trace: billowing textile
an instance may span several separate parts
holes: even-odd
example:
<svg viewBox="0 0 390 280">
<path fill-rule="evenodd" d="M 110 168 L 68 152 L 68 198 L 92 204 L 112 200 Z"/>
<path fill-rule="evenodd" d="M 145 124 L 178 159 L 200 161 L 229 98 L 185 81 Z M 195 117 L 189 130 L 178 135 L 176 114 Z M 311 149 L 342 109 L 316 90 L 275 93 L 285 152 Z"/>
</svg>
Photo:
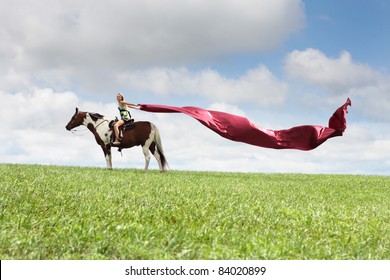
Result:
<svg viewBox="0 0 390 280">
<path fill-rule="evenodd" d="M 161 105 L 143 104 L 139 104 L 139 109 L 145 111 L 159 113 L 184 113 L 196 119 L 201 123 L 221 136 L 234 141 L 241 142 L 265 148 L 309 150 L 316 148 L 328 139 L 337 136 L 341 136 L 346 128 L 346 119 L 347 107 L 352 105 L 349 97 L 343 106 L 338 108 L 330 118 L 328 127 L 316 125 L 304 125 L 282 130 L 278 130 L 264 129 L 256 126 L 246 118 L 239 116 L 223 112 L 208 110 L 196 107 L 178 107 Z"/>
</svg>

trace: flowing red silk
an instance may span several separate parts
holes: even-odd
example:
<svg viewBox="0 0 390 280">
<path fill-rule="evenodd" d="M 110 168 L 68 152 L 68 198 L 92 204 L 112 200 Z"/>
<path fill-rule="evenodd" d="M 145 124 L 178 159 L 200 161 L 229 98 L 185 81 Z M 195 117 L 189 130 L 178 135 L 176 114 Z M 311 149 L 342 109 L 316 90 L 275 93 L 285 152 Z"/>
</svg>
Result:
<svg viewBox="0 0 390 280">
<path fill-rule="evenodd" d="M 256 126 L 246 118 L 239 116 L 223 112 L 208 110 L 196 107 L 178 107 L 161 105 L 143 104 L 139 104 L 140 110 L 158 113 L 184 113 L 196 119 L 201 123 L 221 136 L 228 139 L 253 145 L 266 148 L 309 150 L 316 148 L 328 139 L 337 136 L 341 136 L 346 128 L 346 119 L 347 107 L 352 105 L 349 97 L 343 106 L 338 108 L 329 119 L 329 127 L 314 125 L 305 125 L 293 127 L 289 129 L 279 130 L 264 129 Z"/>
</svg>

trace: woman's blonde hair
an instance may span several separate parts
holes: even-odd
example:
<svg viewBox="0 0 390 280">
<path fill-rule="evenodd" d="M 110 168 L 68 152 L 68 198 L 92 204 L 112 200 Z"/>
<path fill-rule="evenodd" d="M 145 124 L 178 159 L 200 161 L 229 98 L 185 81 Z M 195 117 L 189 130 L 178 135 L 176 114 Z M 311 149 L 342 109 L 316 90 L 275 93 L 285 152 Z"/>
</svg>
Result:
<svg viewBox="0 0 390 280">
<path fill-rule="evenodd" d="M 124 95 L 120 93 L 118 93 L 117 96 L 120 96 L 123 102 L 124 98 Z"/>
</svg>

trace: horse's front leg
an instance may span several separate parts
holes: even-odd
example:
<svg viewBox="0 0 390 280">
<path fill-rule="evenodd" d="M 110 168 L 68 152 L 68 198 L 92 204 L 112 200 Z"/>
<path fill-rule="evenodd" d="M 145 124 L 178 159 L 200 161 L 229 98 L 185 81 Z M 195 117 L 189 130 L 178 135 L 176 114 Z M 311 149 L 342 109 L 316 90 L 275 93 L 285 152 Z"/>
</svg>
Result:
<svg viewBox="0 0 390 280">
<path fill-rule="evenodd" d="M 112 160 L 111 147 L 109 143 L 108 145 L 106 145 L 102 147 L 105 157 L 106 161 L 106 165 L 108 169 L 112 169 Z"/>
</svg>

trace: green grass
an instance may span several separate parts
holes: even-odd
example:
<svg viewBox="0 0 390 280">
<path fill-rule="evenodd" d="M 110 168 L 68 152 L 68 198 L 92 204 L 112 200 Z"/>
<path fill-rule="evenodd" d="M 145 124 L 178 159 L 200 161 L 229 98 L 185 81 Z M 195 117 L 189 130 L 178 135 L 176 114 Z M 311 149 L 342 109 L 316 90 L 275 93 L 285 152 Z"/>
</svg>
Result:
<svg viewBox="0 0 390 280">
<path fill-rule="evenodd" d="M 107 170 L 98 168 L 89 168 L 1 164 L 0 171 L 0 259 L 390 259 L 390 177 L 372 176 L 284 174 L 251 174 L 171 171 L 164 173 L 153 171 L 146 173 L 140 170 L 122 169 Z"/>
</svg>

